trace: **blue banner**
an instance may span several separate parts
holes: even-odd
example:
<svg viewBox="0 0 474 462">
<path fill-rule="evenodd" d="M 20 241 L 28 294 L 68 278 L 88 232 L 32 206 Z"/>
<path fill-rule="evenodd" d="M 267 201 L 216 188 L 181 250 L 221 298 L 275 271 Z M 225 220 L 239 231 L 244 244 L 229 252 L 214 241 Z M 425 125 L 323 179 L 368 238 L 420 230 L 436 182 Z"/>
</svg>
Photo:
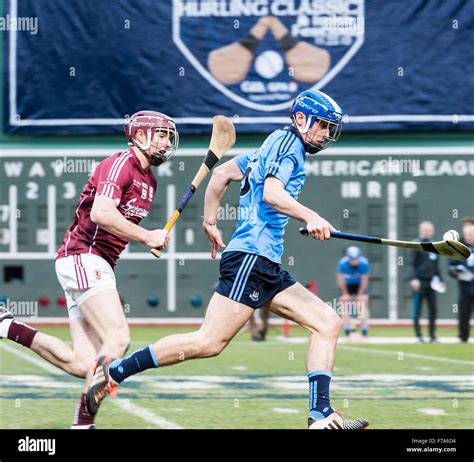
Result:
<svg viewBox="0 0 474 462">
<path fill-rule="evenodd" d="M 333 97 L 346 111 L 344 131 L 386 130 L 470 130 L 474 129 L 473 54 L 474 6 L 471 0 L 430 1 L 416 0 L 389 2 L 381 0 L 115 0 L 68 2 L 61 0 L 4 0 L 0 28 L 3 32 L 3 80 L 4 128 L 7 133 L 26 134 L 104 134 L 121 132 L 124 118 L 140 109 L 151 109 L 166 113 L 176 119 L 181 133 L 207 133 L 213 115 L 218 113 L 233 117 L 240 133 L 268 131 L 287 123 L 290 104 L 298 93 L 309 88 L 320 89 Z"/>
</svg>

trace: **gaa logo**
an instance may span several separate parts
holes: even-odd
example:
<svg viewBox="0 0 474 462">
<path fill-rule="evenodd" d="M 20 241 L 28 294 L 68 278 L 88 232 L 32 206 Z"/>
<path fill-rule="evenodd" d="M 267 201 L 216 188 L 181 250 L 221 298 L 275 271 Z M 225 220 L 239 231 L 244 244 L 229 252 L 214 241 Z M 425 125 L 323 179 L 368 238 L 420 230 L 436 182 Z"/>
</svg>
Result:
<svg viewBox="0 0 474 462">
<path fill-rule="evenodd" d="M 249 0 L 245 2 L 229 0 L 216 1 L 204 0 L 173 0 L 173 39 L 179 49 L 204 79 L 233 101 L 251 109 L 270 112 L 287 108 L 298 93 L 308 89 L 321 89 L 345 67 L 362 45 L 364 40 L 364 0 L 322 0 L 310 2 L 302 0 L 285 1 L 277 0 Z"/>
</svg>

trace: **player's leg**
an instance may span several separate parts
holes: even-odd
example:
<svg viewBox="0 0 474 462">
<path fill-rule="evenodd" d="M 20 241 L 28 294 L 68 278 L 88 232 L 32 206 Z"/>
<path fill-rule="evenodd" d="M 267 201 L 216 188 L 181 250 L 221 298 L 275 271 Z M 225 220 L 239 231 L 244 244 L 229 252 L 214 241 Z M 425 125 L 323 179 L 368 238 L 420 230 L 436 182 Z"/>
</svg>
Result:
<svg viewBox="0 0 474 462">
<path fill-rule="evenodd" d="M 88 390 L 88 411 L 93 414 L 97 411 L 101 401 L 110 391 L 110 387 L 115 386 L 130 376 L 148 369 L 172 365 L 191 359 L 212 357 L 221 353 L 235 335 L 248 321 L 253 313 L 253 309 L 243 304 L 234 301 L 215 292 L 208 306 L 203 324 L 199 330 L 191 333 L 170 335 L 159 340 L 155 343 L 133 353 L 127 357 L 110 362 L 104 361 L 101 365 L 101 370 L 96 370 L 92 383 Z"/>
<path fill-rule="evenodd" d="M 208 306 L 203 324 L 199 330 L 192 333 L 171 335 L 157 341 L 152 347 L 153 352 L 157 362 L 160 367 L 174 364 L 191 359 L 211 357 L 219 355 L 223 350 L 249 319 L 254 310 L 247 306 L 229 299 L 215 292 Z"/>
<path fill-rule="evenodd" d="M 259 312 L 261 321 L 261 338 L 263 342 L 266 338 L 269 326 L 269 322 L 270 314 L 271 314 L 270 310 L 265 307 L 262 307 Z"/>
<path fill-rule="evenodd" d="M 0 318 L 0 328 L 7 328 L 5 321 L 10 321 L 8 334 L 19 343 L 27 346 L 48 361 L 72 375 L 83 378 L 90 377 L 93 371 L 93 366 L 97 356 L 100 346 L 99 338 L 81 315 L 78 306 L 74 305 L 69 308 L 70 333 L 72 342 L 72 346 L 57 338 L 37 331 L 31 327 L 18 322 L 11 317 L 7 317 L 7 312 L 3 313 L 3 323 Z M 74 414 L 71 428 L 94 428 L 94 417 L 87 413 L 85 388 L 77 405 Z M 28 338 L 33 337 L 30 345 Z"/>
<path fill-rule="evenodd" d="M 412 315 L 415 334 L 419 341 L 420 342 L 424 342 L 422 335 L 420 324 L 420 318 L 422 306 L 423 296 L 422 287 L 417 291 L 412 291 Z"/>
<path fill-rule="evenodd" d="M 97 335 L 91 341 L 96 347 L 98 338 L 102 345 L 99 353 L 115 357 L 121 356 L 127 348 L 129 341 L 128 328 L 117 291 L 115 287 L 115 277 L 111 268 L 102 258 L 94 255 L 84 254 L 66 257 L 56 260 L 55 266 L 58 279 L 65 292 L 70 320 L 82 316 L 91 328 L 87 332 L 94 331 Z M 80 340 L 73 343 L 73 348 L 61 340 L 42 333 L 37 333 L 32 340 L 30 347 L 41 356 L 71 374 L 81 377 L 85 377 L 90 367 L 91 355 L 91 348 L 84 347 L 85 336 L 76 336 Z M 75 335 L 74 322 L 71 333 Z M 31 333 L 25 328 L 25 335 Z"/>
<path fill-rule="evenodd" d="M 92 373 L 86 377 L 85 389 L 100 386 L 100 394 L 103 398 L 107 394 L 116 394 L 116 384 L 110 383 L 107 372 L 104 368 L 105 364 L 109 364 L 113 360 L 122 356 L 128 349 L 130 343 L 129 328 L 122 307 L 119 295 L 114 286 L 100 286 L 88 291 L 83 297 L 79 298 L 78 303 L 81 312 L 91 328 L 95 331 L 100 342 L 100 348 L 97 361 Z M 86 408 L 88 413 L 93 416 L 97 413 L 100 402 L 100 399 L 95 407 L 90 403 L 88 394 L 86 391 Z"/>
<path fill-rule="evenodd" d="M 81 313 L 87 321 L 90 326 L 96 333 L 101 345 L 99 355 L 107 356 L 111 358 L 117 358 L 122 356 L 127 349 L 130 343 L 129 328 L 123 310 L 119 295 L 116 288 L 112 286 L 102 286 L 95 289 L 91 289 L 85 293 L 83 297 L 78 299 L 78 303 Z"/>
<path fill-rule="evenodd" d="M 78 321 L 71 322 L 70 327 L 73 341 L 73 346 L 56 337 L 38 331 L 32 327 L 18 321 L 10 314 L 4 311 L 4 315 L 0 317 L 0 337 L 6 337 L 31 349 L 46 360 L 70 374 L 84 379 L 90 367 L 90 360 L 94 360 L 96 353 L 85 344 L 86 340 L 84 336 L 77 336 L 75 326 L 82 323 Z M 74 262 L 72 256 L 56 260 L 56 270 L 60 283 L 65 291 L 69 316 L 71 321 L 80 316 L 78 304 L 83 312 L 89 305 L 82 307 L 78 300 L 89 295 L 97 290 L 102 290 L 102 287 L 90 289 L 80 289 L 74 284 L 75 278 Z M 107 307 L 110 302 L 103 296 L 98 300 Z M 114 307 L 119 317 L 124 318 L 120 304 L 120 309 Z M 104 323 L 110 314 L 106 313 L 104 308 Z M 111 296 L 112 304 L 118 299 L 118 294 L 115 298 Z M 107 345 L 114 340 L 107 338 Z M 96 346 L 97 339 L 90 341 Z M 100 327 L 102 319 L 96 324 Z M 114 330 L 107 331 L 112 334 Z M 112 285 L 110 290 L 115 290 Z M 116 334 L 121 334 L 119 329 Z M 104 339 L 106 334 L 102 333 Z M 73 337 L 77 337 L 76 342 Z"/>
<path fill-rule="evenodd" d="M 458 335 L 462 343 L 463 342 L 467 342 L 469 338 L 470 332 L 470 323 L 471 313 L 474 307 L 474 294 L 460 293 L 459 296 L 458 307 L 459 305 L 458 320 Z"/>
<path fill-rule="evenodd" d="M 356 284 L 347 284 L 347 293 L 339 297 L 339 301 L 342 305 L 341 316 L 343 325 L 343 329 L 346 337 L 349 337 L 353 329 L 352 325 L 353 325 L 352 315 L 353 315 L 355 304 L 355 300 L 354 298 L 359 286 Z"/>
<path fill-rule="evenodd" d="M 98 336 L 85 319 L 80 314 L 77 308 L 77 316 L 70 318 L 70 332 L 72 341 L 73 349 L 81 351 L 85 358 L 88 358 L 88 362 L 84 364 L 87 373 L 85 377 L 90 380 L 93 373 L 93 367 L 96 361 L 97 355 L 100 350 L 100 340 Z M 71 429 L 90 429 L 95 428 L 94 420 L 95 416 L 90 415 L 87 410 L 86 401 L 87 380 L 80 398 L 74 412 Z"/>
<path fill-rule="evenodd" d="M 258 312 L 257 314 L 256 310 L 250 318 L 248 324 L 248 328 L 250 332 L 252 340 L 255 341 L 259 341 L 261 340 L 260 336 L 259 327 L 259 323 L 257 318 Z"/>
<path fill-rule="evenodd" d="M 435 291 L 430 288 L 428 288 L 426 292 L 426 298 L 428 306 L 428 319 L 430 342 L 437 342 L 436 335 L 436 329 L 437 307 L 437 296 Z"/>
<path fill-rule="evenodd" d="M 87 351 L 83 350 L 81 345 L 71 345 L 56 337 L 43 333 L 28 325 L 15 319 L 13 315 L 4 309 L 1 309 L 0 322 L 0 338 L 7 338 L 30 349 L 49 362 L 68 373 L 77 377 L 84 378 L 90 365 L 90 356 Z"/>
<path fill-rule="evenodd" d="M 93 423 L 94 417 L 87 412 L 87 400 L 85 392 L 88 388 L 94 373 L 94 366 L 98 356 L 109 357 L 113 358 L 122 356 L 126 350 L 130 341 L 128 328 L 116 286 L 115 276 L 112 269 L 105 260 L 95 255 L 87 254 L 82 254 L 63 258 L 56 261 L 56 270 L 59 281 L 65 291 L 71 318 L 77 318 L 71 325 L 71 336 L 73 340 L 73 345 L 78 344 L 82 346 L 82 350 L 88 357 L 86 380 L 84 386 L 84 391 L 82 395 L 74 417 L 73 428 L 89 428 Z"/>
<path fill-rule="evenodd" d="M 252 340 L 257 341 L 264 341 L 268 330 L 270 311 L 264 307 L 259 310 L 254 312 L 249 321 L 249 329 L 251 334 Z"/>
<path fill-rule="evenodd" d="M 338 336 L 342 323 L 339 317 L 333 308 L 329 306 L 299 283 L 296 283 L 275 295 L 268 308 L 273 312 L 288 319 L 292 320 L 308 330 L 310 333 L 310 340 L 309 347 L 306 358 L 306 364 L 307 372 L 315 370 L 324 370 L 332 373 L 334 363 L 336 344 Z"/>
<path fill-rule="evenodd" d="M 462 342 L 469 342 L 470 332 L 470 321 L 472 314 L 474 311 L 474 294 L 466 294 L 466 298 L 463 312 L 464 318 L 463 329 L 463 333 Z"/>
<path fill-rule="evenodd" d="M 361 331 L 362 335 L 366 336 L 368 335 L 369 323 L 370 312 L 369 311 L 369 298 L 367 294 L 362 294 L 364 295 L 359 296 L 359 307 L 361 326 Z"/>
<path fill-rule="evenodd" d="M 345 295 L 347 296 L 340 296 L 339 299 L 342 308 L 341 310 L 341 314 L 342 324 L 344 332 L 347 337 L 350 336 L 351 330 L 350 307 L 351 299 L 349 295 Z"/>
<path fill-rule="evenodd" d="M 333 309 L 299 283 L 296 283 L 275 295 L 269 306 L 271 311 L 293 321 L 306 328 L 310 332 L 309 345 L 306 357 L 306 369 L 308 373 L 310 392 L 310 417 L 309 424 L 310 428 L 327 428 L 331 429 L 342 428 L 364 428 L 368 426 L 368 422 L 364 420 L 347 420 L 331 408 L 329 396 L 330 383 L 334 366 L 336 345 L 338 336 L 342 323 L 339 317 Z"/>
</svg>

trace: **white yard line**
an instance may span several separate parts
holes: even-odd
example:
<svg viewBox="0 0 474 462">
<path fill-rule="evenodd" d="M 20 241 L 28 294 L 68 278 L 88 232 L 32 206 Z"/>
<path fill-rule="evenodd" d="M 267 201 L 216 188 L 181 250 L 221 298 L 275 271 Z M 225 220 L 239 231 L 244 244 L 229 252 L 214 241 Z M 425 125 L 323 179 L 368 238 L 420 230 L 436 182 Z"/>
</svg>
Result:
<svg viewBox="0 0 474 462">
<path fill-rule="evenodd" d="M 130 400 L 117 399 L 115 400 L 110 400 L 110 402 L 118 407 L 122 410 L 132 414 L 137 417 L 145 421 L 161 428 L 170 429 L 179 429 L 184 428 L 177 424 L 167 420 L 146 409 L 131 403 Z M 0 344 L 0 348 L 30 363 L 47 372 L 58 376 L 67 375 L 66 373 L 45 361 L 45 360 L 35 357 L 25 352 L 19 350 L 11 346 L 7 345 L 4 342 Z"/>
<path fill-rule="evenodd" d="M 444 416 L 448 415 L 443 409 L 435 408 L 418 408 L 420 409 L 415 409 L 419 412 L 427 415 L 434 416 Z"/>
<path fill-rule="evenodd" d="M 111 402 L 115 403 L 114 404 L 124 411 L 128 412 L 140 418 L 161 428 L 166 429 L 181 429 L 184 428 L 175 423 L 169 421 L 142 407 L 132 403 L 127 399 L 117 399 Z"/>
<path fill-rule="evenodd" d="M 299 410 L 298 409 L 290 408 L 272 408 L 273 412 L 283 414 L 298 414 L 299 412 Z"/>
<path fill-rule="evenodd" d="M 346 345 L 338 345 L 338 348 L 345 350 L 354 351 L 365 352 L 384 355 L 397 356 L 402 353 L 404 358 L 417 359 L 450 363 L 453 364 L 457 364 L 468 365 L 474 368 L 474 361 L 456 359 L 425 355 L 400 351 L 394 351 L 378 349 L 367 348 L 350 346 Z"/>
<path fill-rule="evenodd" d="M 38 367 L 51 374 L 58 375 L 65 375 L 65 373 L 49 363 L 42 359 L 35 357 L 30 354 L 25 352 L 6 344 L 4 340 L 0 345 L 0 349 L 2 349 Z"/>
<path fill-rule="evenodd" d="M 416 337 L 382 337 L 374 336 L 364 337 L 358 334 L 355 334 L 350 337 L 340 337 L 337 344 L 350 345 L 416 345 L 420 344 Z M 289 337 L 279 336 L 275 339 L 281 342 L 291 344 L 305 344 L 309 341 L 307 337 Z M 448 345 L 453 345 L 460 344 L 459 338 L 452 336 L 454 337 L 438 337 L 439 344 Z M 474 344 L 474 339 L 470 339 L 468 344 Z M 24 320 L 28 323 L 28 318 Z"/>
</svg>

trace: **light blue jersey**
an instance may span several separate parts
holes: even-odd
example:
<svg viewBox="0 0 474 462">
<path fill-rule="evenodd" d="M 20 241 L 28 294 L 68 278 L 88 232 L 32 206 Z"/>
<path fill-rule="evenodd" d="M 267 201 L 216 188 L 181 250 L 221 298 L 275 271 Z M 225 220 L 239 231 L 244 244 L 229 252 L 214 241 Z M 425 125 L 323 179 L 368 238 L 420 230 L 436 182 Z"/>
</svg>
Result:
<svg viewBox="0 0 474 462">
<path fill-rule="evenodd" d="M 305 158 L 305 150 L 302 142 L 295 129 L 288 127 L 271 133 L 260 148 L 251 153 L 239 155 L 235 159 L 244 176 L 241 183 L 239 210 L 239 221 L 231 240 L 223 252 L 240 251 L 265 257 L 274 262 L 280 264 L 283 251 L 283 236 L 289 219 L 286 215 L 279 213 L 263 201 L 264 181 L 269 176 L 274 176 L 285 185 L 285 190 L 296 200 L 304 184 L 305 176 L 304 162 Z"/>
<path fill-rule="evenodd" d="M 359 262 L 357 266 L 351 266 L 349 262 L 349 257 L 345 256 L 339 262 L 337 272 L 343 275 L 345 279 L 346 285 L 353 285 L 360 284 L 362 276 L 370 273 L 371 271 L 370 265 L 367 259 L 363 256 L 359 257 Z"/>
</svg>

